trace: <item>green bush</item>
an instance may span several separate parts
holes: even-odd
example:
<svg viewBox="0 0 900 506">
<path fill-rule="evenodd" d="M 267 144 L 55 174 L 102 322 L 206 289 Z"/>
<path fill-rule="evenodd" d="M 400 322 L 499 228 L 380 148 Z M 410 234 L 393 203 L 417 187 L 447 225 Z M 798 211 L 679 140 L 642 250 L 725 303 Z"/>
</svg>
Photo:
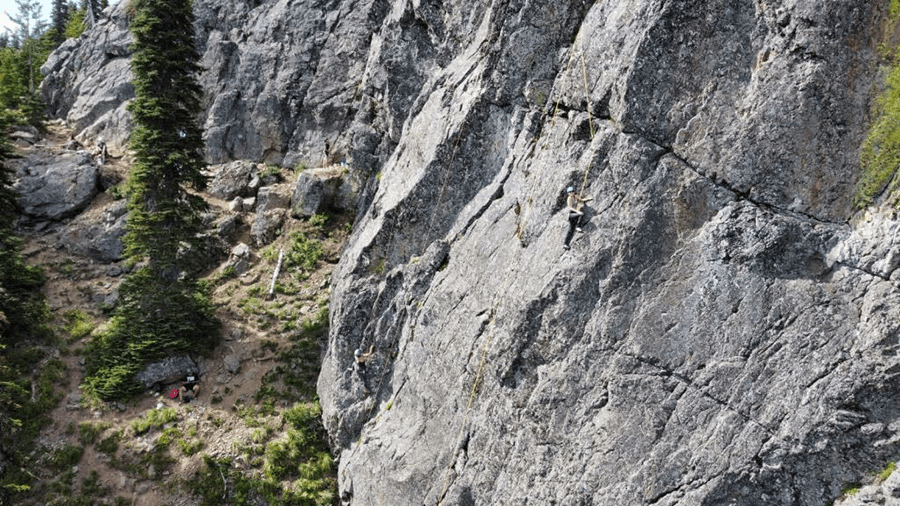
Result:
<svg viewBox="0 0 900 506">
<path fill-rule="evenodd" d="M 84 452 L 84 447 L 75 445 L 68 445 L 53 452 L 50 456 L 48 463 L 50 467 L 56 471 L 64 471 L 78 464 L 82 457 Z"/>
<path fill-rule="evenodd" d="M 323 245 L 318 241 L 313 239 L 307 238 L 305 234 L 301 232 L 295 232 L 291 234 L 289 246 L 285 254 L 285 268 L 298 268 L 304 271 L 312 271 L 323 254 Z"/>
<path fill-rule="evenodd" d="M 873 122 L 860 151 L 860 162 L 862 170 L 858 183 L 854 204 L 858 209 L 867 206 L 879 195 L 886 191 L 890 193 L 896 189 L 898 181 L 896 175 L 900 160 L 900 54 L 896 47 L 883 49 L 887 59 L 883 63 L 886 73 L 883 92 L 878 98 Z M 885 33 L 893 33 L 900 20 L 900 1 L 891 0 Z M 894 198 L 892 204 L 898 203 Z"/>
<path fill-rule="evenodd" d="M 76 341 L 89 335 L 93 329 L 94 325 L 90 318 L 82 311 L 78 309 L 73 309 L 65 311 L 64 316 L 66 323 L 64 330 L 69 334 L 72 341 Z"/>
<path fill-rule="evenodd" d="M 96 449 L 100 452 L 104 454 L 112 460 L 114 461 L 122 435 L 120 431 L 116 431 L 105 438 L 98 443 Z"/>
<path fill-rule="evenodd" d="M 885 467 L 882 471 L 878 473 L 877 478 L 879 482 L 884 482 L 887 478 L 891 476 L 896 469 L 896 462 L 890 461 Z"/>
<path fill-rule="evenodd" d="M 178 416 L 177 411 L 173 408 L 162 408 L 160 409 L 150 409 L 144 418 L 132 421 L 130 426 L 137 436 L 143 434 L 153 428 L 159 428 L 168 423 L 174 422 L 178 420 Z"/>
<path fill-rule="evenodd" d="M 95 443 L 99 439 L 99 435 L 105 430 L 109 428 L 109 424 L 105 423 L 93 424 L 89 422 L 81 422 L 78 427 L 82 444 L 86 445 Z"/>
</svg>

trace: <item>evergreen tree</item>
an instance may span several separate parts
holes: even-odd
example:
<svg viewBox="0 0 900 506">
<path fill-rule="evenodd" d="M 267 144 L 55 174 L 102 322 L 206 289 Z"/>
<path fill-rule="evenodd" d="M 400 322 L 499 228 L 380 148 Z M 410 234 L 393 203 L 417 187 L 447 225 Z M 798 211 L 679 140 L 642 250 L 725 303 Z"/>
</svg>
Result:
<svg viewBox="0 0 900 506">
<path fill-rule="evenodd" d="M 27 476 L 23 464 L 33 450 L 30 443 L 49 420 L 45 414 L 57 404 L 51 388 L 49 393 L 36 383 L 35 374 L 42 367 L 38 364 L 46 355 L 40 350 L 52 336 L 48 326 L 49 310 L 40 290 L 44 278 L 40 268 L 26 265 L 21 250 L 22 240 L 14 234 L 13 224 L 20 211 L 16 194 L 11 186 L 12 171 L 5 165 L 5 160 L 12 155 L 6 134 L 13 118 L 5 111 L 0 111 L 0 451 L 5 461 L 16 465 L 5 465 L 0 468 L 0 504 L 19 504 L 15 491 L 30 483 L 33 476 Z"/>
<path fill-rule="evenodd" d="M 70 4 L 69 15 L 65 30 L 65 38 L 78 38 L 83 32 L 85 28 L 85 22 L 84 22 L 86 13 L 85 10 L 76 8 L 73 4 Z"/>
<path fill-rule="evenodd" d="M 53 0 L 52 27 L 55 31 L 55 41 L 59 44 L 65 40 L 66 30 L 69 17 L 69 4 L 64 0 Z"/>
<path fill-rule="evenodd" d="M 39 42 L 47 27 L 47 23 L 41 19 L 41 4 L 36 0 L 16 0 L 19 12 L 14 16 L 6 13 L 10 20 L 17 25 L 16 34 L 21 42 L 21 50 L 28 66 L 28 89 L 32 94 L 35 90 L 35 74 L 39 75 L 39 68 L 43 62 L 38 63 L 41 46 Z M 38 85 L 41 78 L 38 77 Z"/>
<path fill-rule="evenodd" d="M 133 0 L 134 15 L 131 24 L 134 40 L 131 66 L 134 76 L 135 97 L 128 106 L 135 124 L 131 139 L 134 161 L 127 183 L 128 207 L 126 255 L 138 266 L 120 286 L 120 301 L 106 333 L 94 340 L 87 365 L 87 387 L 103 399 L 136 392 L 133 376 L 142 364 L 171 354 L 200 351 L 214 345 L 218 332 L 218 323 L 208 297 L 198 285 L 195 273 L 188 268 L 190 256 L 203 252 L 203 242 L 197 237 L 203 229 L 200 213 L 207 208 L 205 200 L 187 191 L 188 187 L 198 190 L 205 187 L 202 133 L 197 121 L 200 111 L 201 88 L 196 80 L 199 57 L 194 44 L 193 17 L 190 0 Z"/>
<path fill-rule="evenodd" d="M 12 187 L 12 171 L 4 163 L 11 155 L 11 149 L 5 133 L 11 121 L 10 116 L 0 112 L 0 351 L 32 331 L 35 323 L 41 322 L 45 309 L 39 288 L 43 281 L 43 276 L 40 269 L 26 266 L 21 255 L 21 239 L 14 235 L 13 227 L 20 210 L 17 201 L 17 195 Z M 0 360 L 0 371 L 4 368 Z"/>
</svg>

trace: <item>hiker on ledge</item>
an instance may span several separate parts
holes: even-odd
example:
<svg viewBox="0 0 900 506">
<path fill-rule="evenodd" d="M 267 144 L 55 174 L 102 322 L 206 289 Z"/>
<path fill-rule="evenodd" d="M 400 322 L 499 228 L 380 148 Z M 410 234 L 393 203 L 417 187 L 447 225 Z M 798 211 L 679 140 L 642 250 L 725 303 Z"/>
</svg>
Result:
<svg viewBox="0 0 900 506">
<path fill-rule="evenodd" d="M 194 376 L 188 376 L 186 382 L 180 387 L 179 392 L 179 397 L 183 403 L 187 403 L 195 398 L 199 390 L 199 386 Z"/>
<path fill-rule="evenodd" d="M 576 231 L 581 232 L 580 221 L 584 214 L 582 211 L 583 203 L 592 200 L 591 198 L 585 198 L 574 192 L 574 187 L 570 186 L 567 189 L 567 208 L 569 211 L 568 217 L 569 227 L 564 243 L 564 249 L 568 250 L 570 247 L 570 243 Z"/>
</svg>

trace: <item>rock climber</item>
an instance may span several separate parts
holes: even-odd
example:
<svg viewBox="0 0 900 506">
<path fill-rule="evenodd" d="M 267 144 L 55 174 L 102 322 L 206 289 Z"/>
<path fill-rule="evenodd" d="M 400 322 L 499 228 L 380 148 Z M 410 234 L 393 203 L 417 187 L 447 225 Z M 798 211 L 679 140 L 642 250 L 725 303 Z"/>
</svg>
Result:
<svg viewBox="0 0 900 506">
<path fill-rule="evenodd" d="M 374 343 L 367 352 L 363 353 L 361 349 L 357 348 L 354 353 L 355 361 L 354 365 L 357 372 L 360 373 L 364 372 L 365 368 L 366 361 L 370 358 L 373 352 Z"/>
<path fill-rule="evenodd" d="M 191 375 L 187 377 L 185 383 L 180 387 L 179 392 L 179 396 L 184 404 L 192 401 L 196 396 L 199 390 L 199 386 L 195 376 Z"/>
<path fill-rule="evenodd" d="M 570 186 L 566 189 L 567 195 L 567 208 L 569 211 L 568 217 L 569 227 L 564 243 L 564 249 L 568 250 L 573 236 L 576 231 L 581 232 L 580 221 L 584 214 L 582 210 L 584 203 L 593 199 L 589 197 L 583 197 L 574 191 L 574 187 Z"/>
</svg>

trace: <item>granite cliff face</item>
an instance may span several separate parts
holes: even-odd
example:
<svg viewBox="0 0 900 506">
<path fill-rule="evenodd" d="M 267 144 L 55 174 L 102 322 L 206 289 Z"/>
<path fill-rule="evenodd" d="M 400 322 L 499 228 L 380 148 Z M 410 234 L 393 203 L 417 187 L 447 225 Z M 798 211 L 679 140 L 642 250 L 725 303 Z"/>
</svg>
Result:
<svg viewBox="0 0 900 506">
<path fill-rule="evenodd" d="M 900 222 L 889 208 L 852 214 L 851 202 L 859 172 L 858 156 L 877 84 L 875 49 L 887 4 L 849 0 L 709 1 L 327 1 L 247 2 L 196 0 L 197 28 L 205 69 L 207 148 L 210 161 L 246 159 L 315 165 L 324 156 L 348 160 L 354 175 L 370 182 L 350 241 L 335 272 L 330 334 L 318 388 L 333 447 L 340 457 L 339 488 L 345 505 L 419 505 L 624 504 L 685 505 L 830 504 L 844 489 L 900 455 L 900 310 L 898 229 Z M 59 115 L 78 125 L 117 124 L 126 90 L 103 78 L 118 57 L 97 68 L 97 58 L 124 37 L 125 10 L 118 6 L 76 43 L 67 43 L 50 62 L 44 92 Z M 582 232 L 565 252 L 564 188 L 571 184 L 591 197 Z M 374 349 L 363 374 L 353 373 L 353 351 Z M 77 108 L 93 78 L 91 89 L 97 106 Z"/>
</svg>

